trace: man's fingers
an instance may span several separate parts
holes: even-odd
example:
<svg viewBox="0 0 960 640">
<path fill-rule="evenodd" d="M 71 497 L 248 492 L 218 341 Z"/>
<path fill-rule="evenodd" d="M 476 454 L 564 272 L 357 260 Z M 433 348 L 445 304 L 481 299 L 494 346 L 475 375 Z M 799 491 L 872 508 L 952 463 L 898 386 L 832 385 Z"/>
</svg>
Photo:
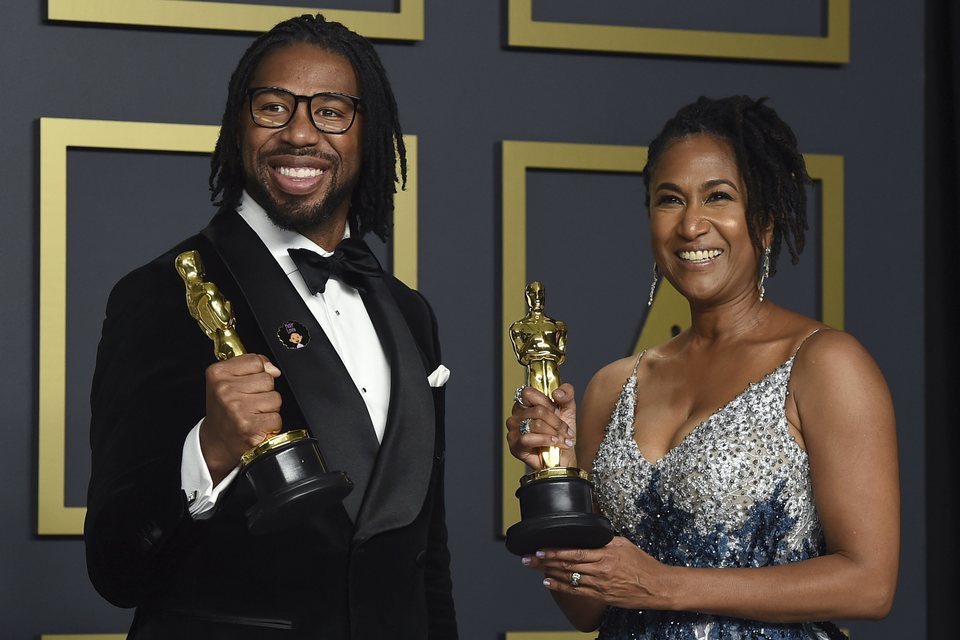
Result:
<svg viewBox="0 0 960 640">
<path fill-rule="evenodd" d="M 263 413 L 256 416 L 253 422 L 256 425 L 259 438 L 254 444 L 258 444 L 267 438 L 280 432 L 282 428 L 281 416 L 277 413 Z"/>
<path fill-rule="evenodd" d="M 282 428 L 282 422 L 279 414 L 273 413 L 267 413 L 253 415 L 247 422 L 246 426 L 247 428 L 243 433 L 239 442 L 240 450 L 236 453 L 237 457 L 257 446 L 269 438 L 281 432 Z"/>
<path fill-rule="evenodd" d="M 269 359 L 261 355 L 259 356 L 262 360 L 263 368 L 264 371 L 274 378 L 278 378 L 281 374 L 281 372 Z"/>
<path fill-rule="evenodd" d="M 257 394 L 252 397 L 250 407 L 253 412 L 261 414 L 267 414 L 278 413 L 282 405 L 282 399 L 279 392 L 271 391 L 270 392 Z"/>
<path fill-rule="evenodd" d="M 267 372 L 272 378 L 280 375 L 279 369 L 264 356 L 257 354 L 246 354 L 215 363 L 208 368 L 208 372 L 215 378 L 222 378 L 252 375 Z"/>
<path fill-rule="evenodd" d="M 266 358 L 258 354 L 245 354 L 217 363 L 222 369 L 232 375 L 249 375 L 264 372 L 264 363 L 269 361 Z"/>
<path fill-rule="evenodd" d="M 274 391 L 275 387 L 274 381 L 275 377 L 265 371 L 260 373 L 246 376 L 232 382 L 232 386 L 239 392 L 247 394 L 256 394 L 269 393 Z"/>
</svg>

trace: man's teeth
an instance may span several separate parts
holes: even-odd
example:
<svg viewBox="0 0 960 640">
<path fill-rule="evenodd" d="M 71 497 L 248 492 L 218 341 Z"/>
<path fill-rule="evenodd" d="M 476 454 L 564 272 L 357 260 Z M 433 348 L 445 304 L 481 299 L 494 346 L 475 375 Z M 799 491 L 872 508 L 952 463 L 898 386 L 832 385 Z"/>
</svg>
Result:
<svg viewBox="0 0 960 640">
<path fill-rule="evenodd" d="M 320 169 L 305 167 L 288 167 L 282 166 L 278 168 L 278 172 L 283 176 L 295 178 L 313 178 L 321 175 L 325 172 Z"/>
<path fill-rule="evenodd" d="M 678 254 L 681 259 L 687 261 L 702 261 L 714 258 L 721 255 L 722 251 L 717 249 L 710 250 L 682 251 Z"/>
</svg>

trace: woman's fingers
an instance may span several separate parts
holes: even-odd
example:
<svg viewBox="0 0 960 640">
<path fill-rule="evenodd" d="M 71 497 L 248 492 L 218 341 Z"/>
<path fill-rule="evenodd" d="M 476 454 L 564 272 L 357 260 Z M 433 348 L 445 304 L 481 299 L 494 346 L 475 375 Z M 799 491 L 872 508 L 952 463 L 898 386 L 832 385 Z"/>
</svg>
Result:
<svg viewBox="0 0 960 640">
<path fill-rule="evenodd" d="M 511 452 L 518 457 L 532 453 L 534 449 L 555 446 L 565 449 L 572 448 L 575 443 L 566 424 L 551 415 L 538 414 L 538 407 L 510 417 L 507 421 L 508 432 L 507 437 Z"/>
<path fill-rule="evenodd" d="M 519 404 L 521 408 L 530 408 L 536 406 L 544 406 L 553 412 L 554 404 L 550 399 L 538 390 L 532 387 L 525 386 L 518 389 L 518 392 L 515 396 L 516 403 L 514 409 L 516 410 L 516 405 Z"/>
<path fill-rule="evenodd" d="M 597 561 L 603 555 L 592 550 L 576 549 L 572 550 L 561 550 L 538 551 L 535 555 L 524 556 L 521 560 L 524 565 L 543 572 L 543 585 L 554 591 L 571 593 L 578 595 L 591 595 L 596 589 L 597 580 L 591 572 L 597 568 Z"/>
<path fill-rule="evenodd" d="M 608 604 L 624 608 L 659 608 L 669 601 L 669 593 L 664 587 L 670 583 L 668 573 L 671 569 L 645 553 L 627 539 L 617 536 L 604 547 L 597 549 L 545 549 L 521 558 L 524 566 L 543 572 L 543 585 L 552 591 L 592 597 Z"/>
<path fill-rule="evenodd" d="M 559 447 L 572 457 L 575 444 L 575 428 L 568 423 L 575 421 L 575 404 L 573 404 L 573 388 L 569 385 L 564 385 L 558 390 L 567 410 L 562 413 L 558 408 L 546 395 L 531 387 L 522 387 L 517 390 L 511 415 L 506 421 L 508 445 L 512 455 L 536 470 L 542 468 L 543 464 L 539 454 L 544 448 Z"/>
</svg>

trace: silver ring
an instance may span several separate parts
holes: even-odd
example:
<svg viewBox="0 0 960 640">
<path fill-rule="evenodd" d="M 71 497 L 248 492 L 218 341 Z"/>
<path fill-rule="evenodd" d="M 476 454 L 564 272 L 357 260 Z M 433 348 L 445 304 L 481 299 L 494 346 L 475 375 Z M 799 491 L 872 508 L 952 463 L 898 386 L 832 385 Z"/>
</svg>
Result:
<svg viewBox="0 0 960 640">
<path fill-rule="evenodd" d="M 515 402 L 519 404 L 524 407 L 529 407 L 529 405 L 526 405 L 523 400 L 522 395 L 523 392 L 526 387 L 522 385 L 517 388 L 514 396 Z"/>
<path fill-rule="evenodd" d="M 530 425 L 531 421 L 529 418 L 524 418 L 520 423 L 519 427 L 519 431 L 521 435 L 525 435 L 530 433 L 531 429 Z"/>
<path fill-rule="evenodd" d="M 582 575 L 578 572 L 573 572 L 570 579 L 570 583 L 573 588 L 577 588 L 580 584 L 581 578 L 582 580 Z"/>
</svg>

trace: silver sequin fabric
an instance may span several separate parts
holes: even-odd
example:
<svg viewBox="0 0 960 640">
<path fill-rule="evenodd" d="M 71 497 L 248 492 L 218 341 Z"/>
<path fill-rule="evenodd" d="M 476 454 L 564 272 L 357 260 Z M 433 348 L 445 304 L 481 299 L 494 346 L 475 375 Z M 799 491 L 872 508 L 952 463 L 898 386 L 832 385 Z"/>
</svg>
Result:
<svg viewBox="0 0 960 640">
<path fill-rule="evenodd" d="M 593 464 L 594 485 L 601 510 L 610 520 L 614 530 L 663 563 L 691 567 L 758 567 L 790 563 L 822 555 L 825 546 L 814 503 L 807 454 L 790 435 L 784 409 L 793 357 L 747 389 L 696 427 L 681 443 L 653 463 L 644 458 L 635 440 L 636 368 L 624 385 Z M 598 636 L 604 640 L 760 640 L 826 639 L 840 636 L 832 624 L 775 624 L 688 612 L 638 611 L 609 607 Z"/>
</svg>

